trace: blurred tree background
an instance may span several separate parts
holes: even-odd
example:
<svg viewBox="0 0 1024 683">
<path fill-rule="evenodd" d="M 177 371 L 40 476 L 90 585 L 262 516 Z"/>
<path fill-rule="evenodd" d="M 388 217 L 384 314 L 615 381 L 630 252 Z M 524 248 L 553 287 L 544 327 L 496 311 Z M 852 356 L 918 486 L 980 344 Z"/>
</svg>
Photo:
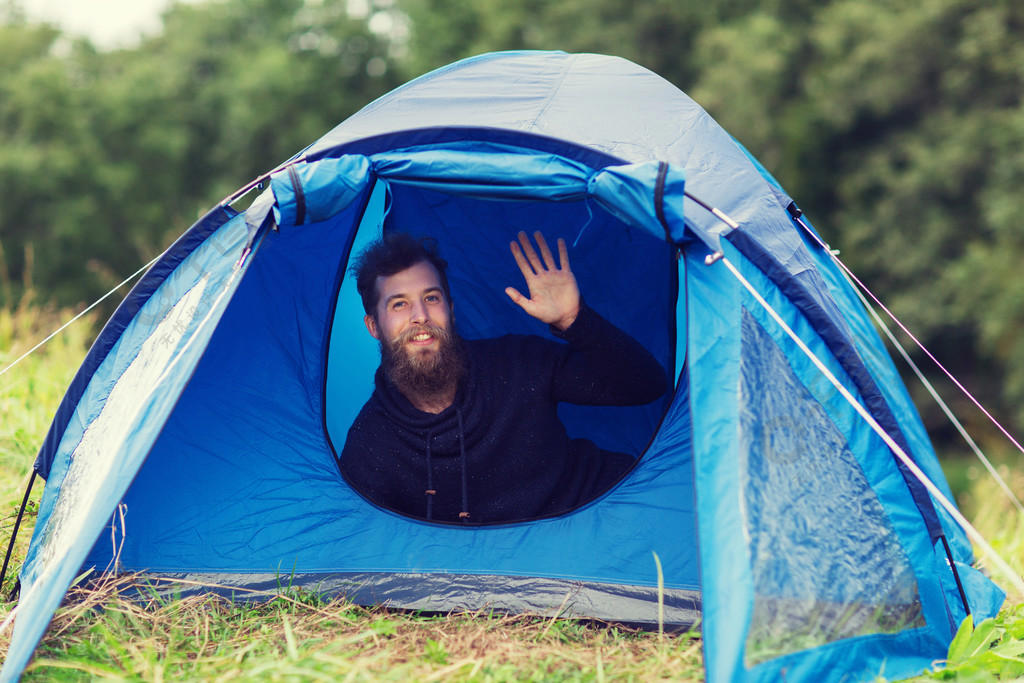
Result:
<svg viewBox="0 0 1024 683">
<path fill-rule="evenodd" d="M 689 93 L 771 170 L 845 261 L 983 402 L 1018 428 L 1024 423 L 1024 278 L 1016 277 L 1024 241 L 1016 212 L 1024 179 L 1024 5 L 1014 0 L 815 0 L 632 0 L 216 0 L 172 7 L 165 13 L 162 31 L 131 48 L 107 50 L 26 19 L 15 0 L 0 5 L 0 305 L 11 305 L 29 285 L 61 304 L 90 302 L 165 248 L 200 215 L 241 185 L 288 158 L 365 104 L 408 79 L 464 56 L 500 49 L 556 49 L 617 54 L 646 66 Z M 951 437 L 937 411 L 921 400 L 925 420 L 942 442 Z M 983 437 L 989 428 L 971 409 L 959 412 Z"/>
</svg>

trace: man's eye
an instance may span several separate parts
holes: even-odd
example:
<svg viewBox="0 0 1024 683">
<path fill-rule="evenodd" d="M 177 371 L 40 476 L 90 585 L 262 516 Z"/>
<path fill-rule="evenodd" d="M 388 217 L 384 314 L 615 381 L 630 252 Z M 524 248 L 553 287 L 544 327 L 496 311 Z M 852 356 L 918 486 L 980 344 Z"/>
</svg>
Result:
<svg viewBox="0 0 1024 683">
<path fill-rule="evenodd" d="M 437 303 L 441 301 L 440 296 L 436 295 L 428 295 L 425 300 L 429 303 Z"/>
<path fill-rule="evenodd" d="M 406 302 L 402 301 L 399 301 L 392 304 L 392 308 L 393 310 L 397 310 L 405 306 Z"/>
</svg>

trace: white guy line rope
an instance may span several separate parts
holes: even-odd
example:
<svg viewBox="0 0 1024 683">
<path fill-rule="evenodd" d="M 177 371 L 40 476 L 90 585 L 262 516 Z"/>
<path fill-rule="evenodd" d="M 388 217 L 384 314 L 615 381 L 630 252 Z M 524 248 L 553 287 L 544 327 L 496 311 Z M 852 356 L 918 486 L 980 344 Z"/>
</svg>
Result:
<svg viewBox="0 0 1024 683">
<path fill-rule="evenodd" d="M 892 320 L 938 368 L 1004 436 L 1010 442 L 1024 455 L 1024 447 L 1019 442 L 980 402 L 923 344 L 879 299 L 838 257 L 835 252 L 826 243 L 799 218 L 795 220 L 804 230 L 807 235 L 830 254 L 835 262 L 846 275 L 847 279 L 852 279 L 862 291 L 868 294 L 878 307 L 884 311 Z"/>
<path fill-rule="evenodd" d="M 14 619 L 19 607 L 24 604 L 30 604 L 35 595 L 41 588 L 62 566 L 60 562 L 51 562 L 21 596 L 18 604 L 0 625 L 0 635 L 8 628 Z M 201 329 L 210 321 L 224 297 L 227 295 L 239 273 L 239 266 L 235 266 L 217 296 L 210 304 L 209 308 L 203 318 L 195 327 L 194 332 Z M 161 385 L 179 363 L 196 339 L 197 334 L 193 333 L 176 353 L 175 357 L 163 369 L 154 382 L 153 386 Z M 121 514 L 122 528 L 123 532 L 123 511 L 119 505 L 117 509 Z M 113 567 L 117 568 L 115 554 Z"/>
<path fill-rule="evenodd" d="M 1024 582 L 948 499 L 944 495 L 907 454 L 877 422 L 874 418 L 797 335 L 773 308 L 755 289 L 726 257 L 721 260 L 736 278 L 848 402 L 950 515 L 957 521 L 967 534 L 986 554 L 1020 594 L 1024 595 Z"/>
<path fill-rule="evenodd" d="M 109 297 L 126 284 L 152 266 L 161 256 L 157 256 L 108 292 L 53 332 L 0 371 L 0 377 L 48 342 L 69 326 L 85 315 L 103 301 Z"/>
<path fill-rule="evenodd" d="M 965 428 L 907 352 L 881 317 L 860 290 L 853 282 L 845 272 L 841 272 L 879 328 L 883 331 L 887 338 L 916 376 L 976 456 L 981 462 L 1006 495 L 1021 513 L 1024 514 L 1024 506 L 1019 499 L 970 435 Z"/>
</svg>

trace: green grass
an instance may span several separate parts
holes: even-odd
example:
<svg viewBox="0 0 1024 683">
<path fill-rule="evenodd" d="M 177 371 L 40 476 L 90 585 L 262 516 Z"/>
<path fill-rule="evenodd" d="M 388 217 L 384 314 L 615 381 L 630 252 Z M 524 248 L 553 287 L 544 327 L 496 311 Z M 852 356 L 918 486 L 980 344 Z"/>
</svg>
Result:
<svg viewBox="0 0 1024 683">
<path fill-rule="evenodd" d="M 211 594 L 172 600 L 131 600 L 125 594 L 135 577 L 122 577 L 88 589 L 74 588 L 51 624 L 22 680 L 226 680 L 313 681 L 319 680 L 596 681 L 703 680 L 701 642 L 694 634 L 660 636 L 616 626 L 547 618 L 479 613 L 432 616 L 376 608 L 370 609 L 287 588 L 273 601 L 258 604 L 234 603 Z M 6 546 L 34 456 L 63 393 L 95 332 L 97 320 L 87 319 L 76 324 L 0 378 L 0 541 Z M 917 679 L 967 681 L 1013 680 L 1024 675 L 1024 596 L 1012 595 L 997 618 L 974 628 L 966 626 L 950 648 L 949 665 Z M 1020 573 L 1024 556 L 1024 521 L 977 464 L 953 468 L 961 508 L 1002 556 Z M 28 296 L 14 309 L 0 309 L 0 370 L 73 314 L 38 306 Z M 29 508 L 3 591 L 6 598 L 27 546 L 36 504 Z M 1003 465 L 1003 472 L 1016 492 L 1024 495 L 1024 472 Z M 0 634 L 0 653 L 7 651 L 10 631 Z M 8 615 L 14 604 L 0 603 L 0 620 Z M 32 500 L 38 500 L 43 486 L 37 484 Z"/>
<path fill-rule="evenodd" d="M 669 638 L 612 627 L 594 627 L 571 621 L 494 615 L 485 613 L 430 616 L 356 607 L 341 600 L 325 601 L 313 594 L 285 593 L 269 603 L 245 605 L 210 595 L 148 604 L 130 601 L 117 595 L 128 580 L 97 590 L 85 591 L 58 613 L 23 680 L 84 680 L 102 677 L 153 680 L 334 680 L 577 681 L 676 679 L 681 671 L 700 677 L 700 641 L 693 636 Z"/>
</svg>

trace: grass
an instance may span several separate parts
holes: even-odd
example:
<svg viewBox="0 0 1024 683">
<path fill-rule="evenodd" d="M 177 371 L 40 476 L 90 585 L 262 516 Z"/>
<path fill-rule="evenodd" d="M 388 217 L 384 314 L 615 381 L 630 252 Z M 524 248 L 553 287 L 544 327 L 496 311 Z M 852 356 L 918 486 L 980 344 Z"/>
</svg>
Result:
<svg viewBox="0 0 1024 683">
<path fill-rule="evenodd" d="M 681 671 L 700 677 L 700 641 L 694 635 L 667 639 L 614 627 L 596 627 L 572 621 L 505 616 L 484 613 L 430 616 L 356 607 L 342 600 L 326 601 L 314 594 L 287 591 L 269 603 L 245 605 L 210 595 L 143 604 L 123 598 L 120 593 L 131 578 L 83 592 L 58 613 L 25 676 L 24 681 L 136 677 L 146 680 L 329 680 L 580 681 L 677 679 Z"/>
<path fill-rule="evenodd" d="M 234 603 L 213 594 L 175 599 L 128 599 L 137 578 L 122 577 L 72 591 L 56 614 L 22 679 L 26 681 L 117 679 L 146 680 L 225 680 L 314 681 L 318 680 L 595 681 L 703 680 L 701 644 L 695 634 L 661 636 L 616 626 L 530 616 L 511 616 L 481 612 L 437 616 L 363 607 L 301 591 L 285 590 L 272 601 L 258 604 Z M 78 322 L 0 378 L 0 541 L 6 546 L 35 453 L 62 396 L 97 328 L 95 318 Z M 915 680 L 1008 681 L 1024 675 L 1024 596 L 1011 595 L 1000 615 L 989 623 L 966 626 L 951 648 L 946 666 Z M 957 496 L 963 511 L 1018 573 L 1024 569 L 1024 521 L 977 464 L 959 467 L 950 480 L 964 483 Z M 0 371 L 73 313 L 37 305 L 29 293 L 14 307 L 0 310 Z M 6 598 L 27 545 L 42 485 L 37 485 L 3 590 Z M 1019 467 L 1000 466 L 1014 490 L 1024 494 L 1024 474 Z M 0 634 L 0 652 L 6 652 L 10 631 Z M 0 604 L 0 620 L 11 611 L 13 603 Z"/>
</svg>

